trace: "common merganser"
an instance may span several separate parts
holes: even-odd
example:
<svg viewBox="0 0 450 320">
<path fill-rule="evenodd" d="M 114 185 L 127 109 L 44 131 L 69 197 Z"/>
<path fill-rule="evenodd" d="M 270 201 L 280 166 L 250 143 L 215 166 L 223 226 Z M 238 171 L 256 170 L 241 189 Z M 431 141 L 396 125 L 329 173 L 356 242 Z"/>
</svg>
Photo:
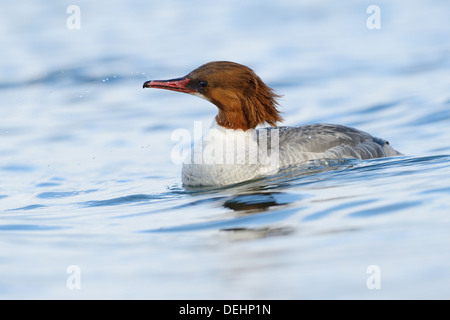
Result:
<svg viewBox="0 0 450 320">
<path fill-rule="evenodd" d="M 316 159 L 367 159 L 402 155 L 393 149 L 386 140 L 374 137 L 365 132 L 346 126 L 330 124 L 315 124 L 296 127 L 277 127 L 277 122 L 283 121 L 278 108 L 278 95 L 259 78 L 250 68 L 237 63 L 226 61 L 215 61 L 204 64 L 183 77 L 169 80 L 152 80 L 144 82 L 143 87 L 164 89 L 187 93 L 201 97 L 217 106 L 218 112 L 211 126 L 203 136 L 201 140 L 194 144 L 190 156 L 184 161 L 182 169 L 182 183 L 187 186 L 219 186 L 232 184 L 276 173 L 283 168 Z M 256 128 L 265 124 L 272 126 L 267 128 Z"/>
</svg>

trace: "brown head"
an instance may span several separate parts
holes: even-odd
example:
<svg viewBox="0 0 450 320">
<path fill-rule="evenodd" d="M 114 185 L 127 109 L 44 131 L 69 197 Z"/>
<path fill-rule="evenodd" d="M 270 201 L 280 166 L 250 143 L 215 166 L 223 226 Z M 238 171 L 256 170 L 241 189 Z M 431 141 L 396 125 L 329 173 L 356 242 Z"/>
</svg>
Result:
<svg viewBox="0 0 450 320">
<path fill-rule="evenodd" d="M 233 62 L 223 61 L 216 61 L 207 63 L 194 70 L 187 75 L 181 78 L 166 80 L 154 80 L 146 81 L 143 86 L 145 88 L 157 88 L 183 92 L 199 96 L 215 104 L 218 108 L 218 113 L 216 117 L 216 122 L 221 126 L 232 129 L 239 129 L 246 130 L 255 128 L 259 124 L 263 124 L 266 122 L 274 127 L 282 119 L 277 108 L 278 104 L 276 100 L 279 96 L 258 77 L 250 68 Z"/>
</svg>

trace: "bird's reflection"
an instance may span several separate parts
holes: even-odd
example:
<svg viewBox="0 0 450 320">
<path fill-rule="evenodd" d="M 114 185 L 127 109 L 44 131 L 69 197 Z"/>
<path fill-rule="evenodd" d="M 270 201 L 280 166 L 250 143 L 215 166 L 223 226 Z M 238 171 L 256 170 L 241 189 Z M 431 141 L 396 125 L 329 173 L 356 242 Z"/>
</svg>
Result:
<svg viewBox="0 0 450 320">
<path fill-rule="evenodd" d="M 271 207 L 289 204 L 285 200 L 278 198 L 277 200 L 277 195 L 281 195 L 283 193 L 253 193 L 236 195 L 226 200 L 223 204 L 224 207 L 236 211 L 250 213 L 255 213 L 268 210 Z"/>
<path fill-rule="evenodd" d="M 259 214 L 265 212 L 272 211 L 276 214 L 277 210 L 288 206 L 293 202 L 299 200 L 298 195 L 294 195 L 282 192 L 253 191 L 247 193 L 234 195 L 230 197 L 223 202 L 223 207 L 233 210 L 238 217 L 253 215 L 257 216 Z M 226 232 L 232 240 L 245 240 L 275 236 L 279 236 L 291 234 L 294 230 L 294 228 L 286 226 L 280 226 L 276 220 L 266 226 L 250 227 L 245 227 L 223 228 L 219 230 Z"/>
<path fill-rule="evenodd" d="M 292 227 L 285 226 L 281 227 L 272 227 L 250 228 L 231 228 L 221 229 L 221 231 L 227 232 L 228 238 L 232 240 L 248 240 L 262 238 L 277 236 L 284 236 L 292 234 L 296 230 Z"/>
</svg>

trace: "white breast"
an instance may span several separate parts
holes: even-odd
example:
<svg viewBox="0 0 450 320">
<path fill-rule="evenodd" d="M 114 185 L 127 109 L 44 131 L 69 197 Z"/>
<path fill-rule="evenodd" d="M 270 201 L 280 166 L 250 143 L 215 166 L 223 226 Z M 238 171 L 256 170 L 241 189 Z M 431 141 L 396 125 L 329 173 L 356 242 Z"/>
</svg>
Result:
<svg viewBox="0 0 450 320">
<path fill-rule="evenodd" d="M 211 185 L 226 185 L 252 179 L 259 176 L 278 172 L 279 166 L 278 145 L 273 144 L 273 148 L 266 143 L 261 143 L 262 139 L 261 131 L 253 129 L 247 131 L 228 129 L 218 125 L 214 120 L 212 124 L 201 140 L 195 143 L 190 154 L 183 163 L 182 174 L 182 180 L 183 184 L 192 186 Z M 273 142 L 268 138 L 269 142 Z M 275 150 L 271 153 L 271 149 Z"/>
</svg>

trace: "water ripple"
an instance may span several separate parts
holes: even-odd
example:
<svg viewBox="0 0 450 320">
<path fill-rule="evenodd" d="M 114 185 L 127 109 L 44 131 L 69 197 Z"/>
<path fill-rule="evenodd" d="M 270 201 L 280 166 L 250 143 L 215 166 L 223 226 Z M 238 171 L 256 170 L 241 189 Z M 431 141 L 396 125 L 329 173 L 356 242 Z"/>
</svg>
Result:
<svg viewBox="0 0 450 320">
<path fill-rule="evenodd" d="M 67 227 L 49 226 L 43 225 L 23 224 L 9 224 L 5 225 L 0 225 L 0 231 L 50 231 L 64 229 Z"/>
<path fill-rule="evenodd" d="M 243 228 L 244 229 L 259 228 L 262 226 L 272 225 L 275 223 L 282 221 L 295 214 L 303 208 L 292 208 L 290 209 L 280 210 L 257 214 L 227 219 L 211 221 L 199 223 L 178 225 L 176 226 L 145 230 L 141 231 L 146 233 L 165 232 L 178 232 L 195 231 L 212 229 L 227 230 Z"/>
<path fill-rule="evenodd" d="M 36 204 L 32 204 L 34 205 L 30 205 L 18 208 L 12 209 L 7 210 L 7 211 L 11 211 L 26 210 L 33 210 L 35 209 L 47 207 L 46 205 Z"/>
<path fill-rule="evenodd" d="M 79 191 L 69 191 L 61 192 L 55 191 L 43 192 L 37 195 L 36 197 L 42 199 L 47 199 L 64 198 L 93 192 L 97 191 L 97 189 L 89 189 L 91 190 Z"/>
<path fill-rule="evenodd" d="M 390 213 L 394 212 L 396 213 L 408 208 L 416 206 L 419 206 L 423 203 L 420 201 L 404 201 L 398 203 L 380 206 L 368 209 L 355 212 L 350 214 L 350 216 L 355 217 L 365 217 L 370 216 Z"/>
<path fill-rule="evenodd" d="M 136 194 L 135 195 L 131 195 L 119 197 L 103 200 L 93 200 L 80 203 L 82 206 L 91 207 L 112 206 L 126 204 L 133 204 L 145 202 L 148 202 L 152 200 L 157 200 L 164 199 L 166 196 L 158 195 Z"/>
</svg>

